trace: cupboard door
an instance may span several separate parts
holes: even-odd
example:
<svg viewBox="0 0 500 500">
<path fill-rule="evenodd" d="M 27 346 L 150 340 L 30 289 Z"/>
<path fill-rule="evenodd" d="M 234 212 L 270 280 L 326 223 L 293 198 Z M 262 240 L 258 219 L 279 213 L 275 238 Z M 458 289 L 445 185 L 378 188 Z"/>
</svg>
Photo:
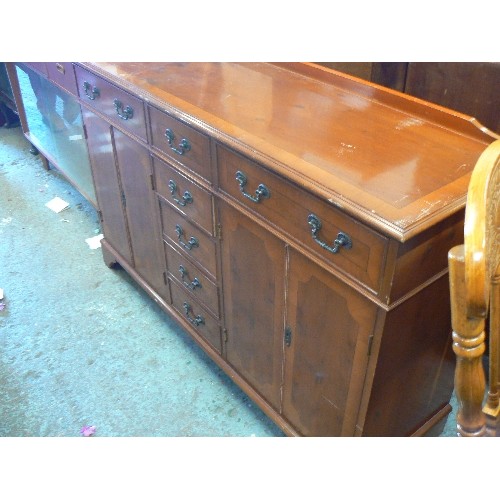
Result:
<svg viewBox="0 0 500 500">
<path fill-rule="evenodd" d="M 221 204 L 220 211 L 220 219 L 222 227 L 222 275 L 224 291 L 224 306 L 227 332 L 226 353 L 227 361 L 277 410 L 280 404 L 280 389 L 282 377 L 282 357 L 284 326 L 283 312 L 284 308 L 285 250 L 283 243 L 251 220 L 237 212 L 229 206 Z"/>
<path fill-rule="evenodd" d="M 377 311 L 376 306 L 335 277 L 294 250 L 290 250 L 287 302 L 287 340 L 285 344 L 285 357 L 283 405 L 283 414 L 299 432 L 307 436 L 354 436 L 357 417 L 369 354 L 369 343 Z"/>
<path fill-rule="evenodd" d="M 122 202 L 121 188 L 115 162 L 111 128 L 109 124 L 82 106 L 82 112 L 85 125 L 88 146 L 98 206 L 102 216 L 102 229 L 105 238 L 114 249 L 131 265 L 133 264 L 132 255 L 128 237 L 128 232 Z"/>
<path fill-rule="evenodd" d="M 151 159 L 147 150 L 140 144 L 114 128 L 113 130 L 116 155 L 123 192 L 124 201 L 133 253 L 135 269 L 150 286 L 164 297 L 168 295 L 163 272 L 166 267 L 160 229 L 157 218 L 156 198 L 152 188 L 152 182 Z"/>
</svg>

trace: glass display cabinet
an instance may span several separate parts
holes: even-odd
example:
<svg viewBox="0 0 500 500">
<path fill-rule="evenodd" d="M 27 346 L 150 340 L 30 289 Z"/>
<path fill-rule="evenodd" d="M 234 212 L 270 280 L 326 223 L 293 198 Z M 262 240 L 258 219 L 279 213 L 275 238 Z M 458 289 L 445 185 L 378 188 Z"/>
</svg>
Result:
<svg viewBox="0 0 500 500">
<path fill-rule="evenodd" d="M 97 206 L 88 152 L 86 143 L 80 106 L 76 99 L 66 91 L 77 89 L 72 63 L 8 63 L 8 69 L 24 134 L 30 142 L 46 159 L 46 167 L 50 164 L 63 174 L 66 178 L 88 201 Z"/>
</svg>

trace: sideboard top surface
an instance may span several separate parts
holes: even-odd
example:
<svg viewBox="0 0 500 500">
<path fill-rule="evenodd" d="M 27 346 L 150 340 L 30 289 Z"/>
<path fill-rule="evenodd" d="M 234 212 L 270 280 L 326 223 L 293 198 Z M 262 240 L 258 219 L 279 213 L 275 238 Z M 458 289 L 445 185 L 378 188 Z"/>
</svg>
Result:
<svg viewBox="0 0 500 500">
<path fill-rule="evenodd" d="M 472 118 L 364 81 L 311 64 L 229 63 L 121 63 L 79 63 L 150 102 L 209 132 L 221 141 L 244 153 L 392 237 L 404 241 L 464 207 L 471 172 L 481 153 L 496 137 Z"/>
</svg>

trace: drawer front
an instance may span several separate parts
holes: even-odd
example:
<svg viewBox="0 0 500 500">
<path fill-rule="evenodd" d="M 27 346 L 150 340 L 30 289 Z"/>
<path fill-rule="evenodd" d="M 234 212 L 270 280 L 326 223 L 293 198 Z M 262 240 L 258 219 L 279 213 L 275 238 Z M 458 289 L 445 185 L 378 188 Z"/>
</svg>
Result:
<svg viewBox="0 0 500 500">
<path fill-rule="evenodd" d="M 211 181 L 210 150 L 209 138 L 191 127 L 183 123 L 164 112 L 150 106 L 151 142 L 153 147 L 177 161 L 206 180 Z"/>
<path fill-rule="evenodd" d="M 303 246 L 344 274 L 361 283 L 372 292 L 378 292 L 386 249 L 388 242 L 386 238 L 348 216 L 328 203 L 290 183 L 257 164 L 219 145 L 217 150 L 220 190 L 231 196 L 242 205 L 260 215 L 277 228 L 285 232 Z"/>
<path fill-rule="evenodd" d="M 165 250 L 167 257 L 168 270 L 172 280 L 176 281 L 179 286 L 189 292 L 208 308 L 216 317 L 220 317 L 218 291 L 217 287 L 197 266 L 173 249 L 169 244 L 165 243 Z"/>
<path fill-rule="evenodd" d="M 160 209 L 162 228 L 164 237 L 168 238 L 174 248 L 180 251 L 181 254 L 186 256 L 198 264 L 200 268 L 209 273 L 212 277 L 216 278 L 216 251 L 215 240 L 198 227 L 191 223 L 164 201 L 160 200 Z"/>
<path fill-rule="evenodd" d="M 20 64 L 22 64 L 46 76 L 48 76 L 47 67 L 47 63 L 45 62 L 24 62 Z"/>
<path fill-rule="evenodd" d="M 46 65 L 49 78 L 72 94 L 77 96 L 78 94 L 75 75 L 73 65 L 71 62 L 47 62 Z"/>
<path fill-rule="evenodd" d="M 75 65 L 75 70 L 79 95 L 83 101 L 105 115 L 114 122 L 128 131 L 134 134 L 146 142 L 147 139 L 146 132 L 144 106 L 142 101 L 98 76 Z"/>
<path fill-rule="evenodd" d="M 190 219 L 194 221 L 213 235 L 213 221 L 212 198 L 211 194 L 195 184 L 190 180 L 178 172 L 166 163 L 154 157 L 153 162 L 155 185 L 156 192 L 164 198 L 169 203 Z"/>
<path fill-rule="evenodd" d="M 189 321 L 198 334 L 217 350 L 220 355 L 221 352 L 221 336 L 220 327 L 218 321 L 211 316 L 209 312 L 204 309 L 186 293 L 173 282 L 171 280 L 171 290 L 173 307 L 185 318 Z"/>
</svg>

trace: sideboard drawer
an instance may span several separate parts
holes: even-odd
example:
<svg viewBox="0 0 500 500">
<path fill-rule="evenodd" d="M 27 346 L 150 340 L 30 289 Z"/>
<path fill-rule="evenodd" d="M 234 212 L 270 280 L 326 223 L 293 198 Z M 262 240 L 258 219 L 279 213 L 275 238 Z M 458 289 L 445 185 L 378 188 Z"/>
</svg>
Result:
<svg viewBox="0 0 500 500">
<path fill-rule="evenodd" d="M 197 185 L 166 163 L 154 157 L 153 158 L 154 181 L 156 192 L 190 219 L 194 221 L 213 235 L 213 222 L 212 195 Z"/>
<path fill-rule="evenodd" d="M 191 127 L 174 118 L 168 114 L 150 106 L 151 140 L 153 147 L 172 158 L 199 175 L 205 179 L 211 182 L 210 151 L 210 147 L 209 138 Z"/>
<path fill-rule="evenodd" d="M 186 219 L 168 204 L 160 199 L 160 211 L 163 235 L 169 239 L 174 247 L 179 250 L 182 254 L 193 260 L 207 272 L 214 277 L 216 277 L 216 246 L 213 238 L 204 231 Z"/>
<path fill-rule="evenodd" d="M 48 76 L 47 67 L 48 63 L 44 62 L 23 62 L 22 64 L 44 75 L 44 76 Z"/>
<path fill-rule="evenodd" d="M 49 78 L 74 95 L 78 95 L 77 87 L 73 65 L 71 62 L 47 62 L 46 66 Z"/>
<path fill-rule="evenodd" d="M 167 258 L 168 268 L 170 276 L 186 289 L 213 312 L 216 317 L 220 316 L 218 292 L 217 285 L 212 282 L 198 267 L 175 250 L 169 244 L 165 243 L 165 250 Z"/>
<path fill-rule="evenodd" d="M 147 140 L 145 121 L 144 105 L 142 101 L 98 76 L 75 65 L 75 70 L 79 95 L 83 101 L 90 105 L 98 111 L 102 113 L 122 127 L 145 141 Z"/>
<path fill-rule="evenodd" d="M 379 288 L 386 248 L 388 240 L 366 226 L 348 216 L 332 205 L 290 183 L 256 163 L 218 144 L 217 151 L 220 189 L 244 206 L 260 215 L 279 230 L 283 231 L 343 273 L 360 282 L 373 292 L 377 292 Z"/>
<path fill-rule="evenodd" d="M 221 342 L 220 327 L 217 320 L 212 317 L 209 312 L 204 309 L 185 292 L 181 289 L 171 280 L 171 291 L 173 307 L 184 317 L 189 321 L 199 335 L 212 345 L 221 354 Z"/>
</svg>

